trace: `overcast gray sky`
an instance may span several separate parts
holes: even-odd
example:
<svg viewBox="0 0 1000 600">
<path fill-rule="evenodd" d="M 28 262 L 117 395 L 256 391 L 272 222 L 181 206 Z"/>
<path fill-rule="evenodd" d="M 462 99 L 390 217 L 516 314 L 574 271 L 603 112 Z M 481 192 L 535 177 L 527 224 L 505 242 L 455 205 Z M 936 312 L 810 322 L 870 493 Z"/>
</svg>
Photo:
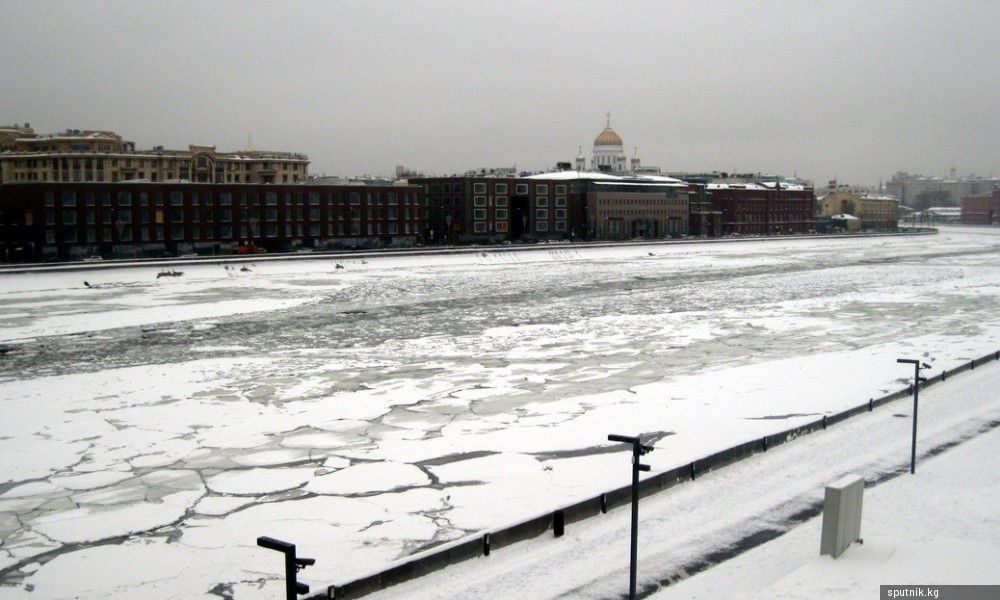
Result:
<svg viewBox="0 0 1000 600">
<path fill-rule="evenodd" d="M 0 124 L 29 123 L 41 134 L 67 129 L 112 129 L 142 148 L 207 143 L 226 151 L 245 147 L 250 133 L 255 148 L 307 152 L 314 174 L 392 174 L 397 163 L 430 174 L 460 173 L 473 168 L 510 166 L 537 171 L 574 158 L 581 145 L 587 158 L 608 112 L 631 157 L 635 147 L 644 163 L 669 171 L 715 170 L 793 174 L 823 183 L 835 176 L 843 183 L 876 184 L 899 170 L 944 176 L 953 165 L 960 174 L 1000 175 L 1000 2 L 995 0 L 925 1 L 551 1 L 263 1 L 241 0 L 100 1 L 0 0 L 0 52 L 4 65 L 0 88 Z"/>
</svg>

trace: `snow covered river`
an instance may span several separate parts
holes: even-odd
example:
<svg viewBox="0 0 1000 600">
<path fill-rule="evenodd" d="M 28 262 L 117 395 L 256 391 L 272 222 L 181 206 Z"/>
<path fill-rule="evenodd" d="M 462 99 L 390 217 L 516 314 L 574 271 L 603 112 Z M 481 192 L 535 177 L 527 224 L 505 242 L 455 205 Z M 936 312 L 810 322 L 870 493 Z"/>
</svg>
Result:
<svg viewBox="0 0 1000 600">
<path fill-rule="evenodd" d="M 283 589 L 280 557 L 254 543 L 262 534 L 296 543 L 300 554 L 318 559 L 301 577 L 317 586 L 352 580 L 416 551 L 484 529 L 506 525 L 628 483 L 627 449 L 607 442 L 607 433 L 641 434 L 658 447 L 646 460 L 656 473 L 746 440 L 834 413 L 900 387 L 913 372 L 895 363 L 897 356 L 921 358 L 940 371 L 994 351 L 1000 330 L 1000 229 L 949 227 L 937 235 L 728 241 L 506 251 L 346 259 L 261 260 L 246 266 L 207 262 L 183 265 L 184 276 L 157 278 L 160 266 L 0 274 L 0 598 L 277 598 Z"/>
</svg>

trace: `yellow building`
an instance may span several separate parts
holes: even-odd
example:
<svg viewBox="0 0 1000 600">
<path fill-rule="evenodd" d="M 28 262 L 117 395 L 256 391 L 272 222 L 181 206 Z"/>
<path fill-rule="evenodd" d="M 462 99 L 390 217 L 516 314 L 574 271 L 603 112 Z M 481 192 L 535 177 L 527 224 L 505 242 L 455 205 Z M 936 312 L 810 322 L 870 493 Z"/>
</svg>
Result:
<svg viewBox="0 0 1000 600">
<path fill-rule="evenodd" d="M 309 161 L 306 155 L 288 152 L 259 151 L 249 145 L 243 150 L 232 152 L 218 152 L 213 145 L 189 145 L 187 150 L 169 150 L 160 145 L 151 150 L 136 150 L 133 142 L 125 141 L 112 131 L 71 130 L 51 135 L 35 135 L 33 131 L 21 129 L 23 136 L 6 142 L 0 156 L 0 182 L 114 182 L 134 180 L 146 180 L 151 182 L 180 181 L 226 183 L 294 183 L 307 178 Z"/>
<path fill-rule="evenodd" d="M 893 230 L 897 228 L 899 219 L 899 201 L 893 197 L 868 194 L 860 194 L 849 191 L 836 191 L 830 193 L 819 201 L 820 212 L 825 218 L 843 214 L 852 215 L 860 220 L 860 230 Z"/>
</svg>

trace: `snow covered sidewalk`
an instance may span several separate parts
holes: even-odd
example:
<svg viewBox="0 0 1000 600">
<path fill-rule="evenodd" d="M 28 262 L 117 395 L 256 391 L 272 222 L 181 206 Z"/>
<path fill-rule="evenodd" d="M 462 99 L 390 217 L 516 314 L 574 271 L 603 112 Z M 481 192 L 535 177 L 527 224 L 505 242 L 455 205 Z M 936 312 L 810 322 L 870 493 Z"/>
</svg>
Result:
<svg viewBox="0 0 1000 600">
<path fill-rule="evenodd" d="M 639 588 L 644 598 L 719 598 L 878 597 L 880 584 L 919 584 L 1000 583 L 995 567 L 1000 561 L 1000 471 L 996 468 L 1000 446 L 1000 385 L 1000 368 L 992 363 L 921 391 L 917 474 L 908 474 L 912 401 L 906 398 L 781 446 L 644 500 L 640 503 Z M 627 507 L 568 526 L 564 537 L 557 539 L 548 534 L 365 597 L 374 600 L 394 598 L 545 598 L 606 599 L 627 597 L 629 512 Z M 855 545 L 838 559 L 819 556 L 821 505 L 825 485 L 852 471 L 880 484 L 866 490 L 862 526 L 863 545 Z M 776 538 L 729 560 L 721 560 L 761 538 Z"/>
<path fill-rule="evenodd" d="M 711 598 L 768 598 L 773 599 L 814 598 L 878 598 L 880 585 L 1000 585 L 1000 472 L 1000 428 L 995 428 L 918 463 L 916 475 L 905 474 L 865 491 L 862 525 L 863 544 L 855 544 L 837 559 L 819 555 L 822 516 L 814 518 L 778 538 L 651 596 L 656 600 Z"/>
</svg>

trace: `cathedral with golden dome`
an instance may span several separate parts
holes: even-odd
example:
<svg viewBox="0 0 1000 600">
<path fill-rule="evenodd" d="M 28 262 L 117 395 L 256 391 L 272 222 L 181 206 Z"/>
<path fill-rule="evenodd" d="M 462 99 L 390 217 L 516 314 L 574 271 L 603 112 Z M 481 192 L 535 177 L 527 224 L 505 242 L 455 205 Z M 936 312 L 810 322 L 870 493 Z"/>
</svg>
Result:
<svg viewBox="0 0 1000 600">
<path fill-rule="evenodd" d="M 610 114 L 608 114 L 605 128 L 594 138 L 591 162 L 589 170 L 594 171 L 621 174 L 635 173 L 641 170 L 640 160 L 637 155 L 630 159 L 625 155 L 623 140 L 611 126 L 610 121 Z M 587 170 L 586 161 L 581 149 L 575 161 L 575 170 L 580 171 Z"/>
</svg>

